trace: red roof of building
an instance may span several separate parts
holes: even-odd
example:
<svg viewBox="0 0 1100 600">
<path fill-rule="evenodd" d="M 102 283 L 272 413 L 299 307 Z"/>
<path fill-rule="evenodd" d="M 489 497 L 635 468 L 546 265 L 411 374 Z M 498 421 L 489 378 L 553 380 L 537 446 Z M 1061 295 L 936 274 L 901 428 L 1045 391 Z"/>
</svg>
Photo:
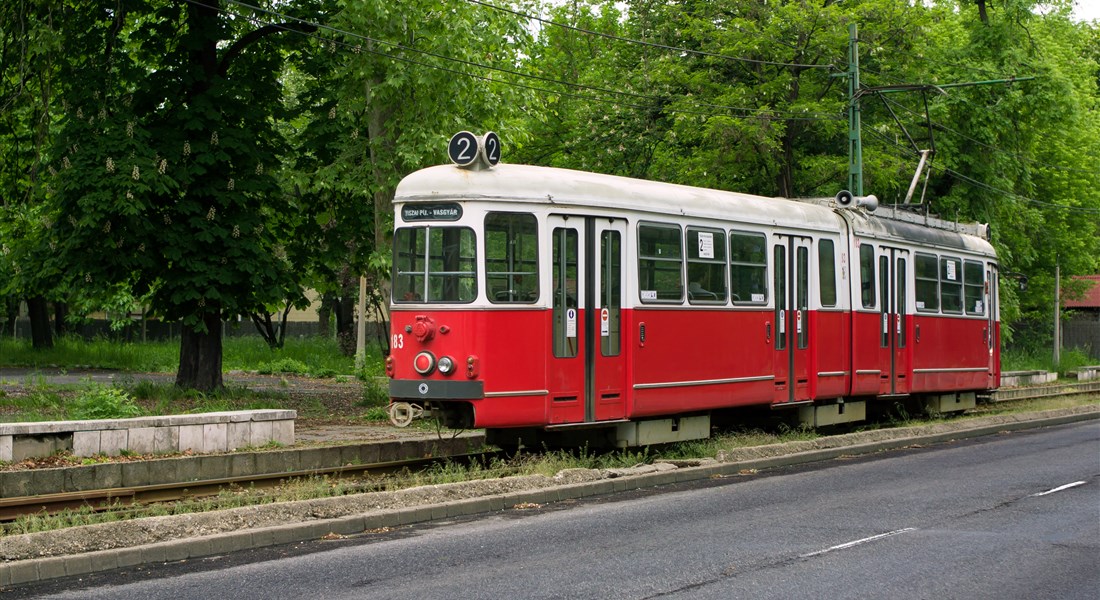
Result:
<svg viewBox="0 0 1100 600">
<path fill-rule="evenodd" d="M 1090 286 L 1086 289 L 1081 297 L 1077 299 L 1065 299 L 1062 304 L 1067 308 L 1100 308 L 1100 275 L 1090 275 L 1086 276 L 1074 276 L 1074 280 L 1083 280 L 1091 282 Z"/>
</svg>

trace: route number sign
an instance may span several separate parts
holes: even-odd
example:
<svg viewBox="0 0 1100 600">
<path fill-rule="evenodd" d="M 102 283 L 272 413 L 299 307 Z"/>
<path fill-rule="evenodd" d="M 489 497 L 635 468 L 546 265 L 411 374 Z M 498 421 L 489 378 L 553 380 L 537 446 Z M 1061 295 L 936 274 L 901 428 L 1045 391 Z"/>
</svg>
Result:
<svg viewBox="0 0 1100 600">
<path fill-rule="evenodd" d="M 448 155 L 452 162 L 461 167 L 492 167 L 499 163 L 501 155 L 501 142 L 499 136 L 493 132 L 488 132 L 482 136 L 477 136 L 467 131 L 462 131 L 455 134 L 451 139 L 448 146 Z"/>
</svg>

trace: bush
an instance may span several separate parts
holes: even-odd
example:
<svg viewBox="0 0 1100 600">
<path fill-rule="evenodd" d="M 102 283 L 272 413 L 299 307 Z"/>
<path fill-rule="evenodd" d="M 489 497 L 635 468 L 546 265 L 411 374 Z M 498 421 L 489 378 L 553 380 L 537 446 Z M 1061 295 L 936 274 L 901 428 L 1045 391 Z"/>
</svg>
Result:
<svg viewBox="0 0 1100 600">
<path fill-rule="evenodd" d="M 73 418 L 80 420 L 128 418 L 142 415 L 142 410 L 126 392 L 117 388 L 95 386 L 82 391 L 73 404 L 71 412 Z"/>
<path fill-rule="evenodd" d="M 308 365 L 298 360 L 289 358 L 285 358 L 260 364 L 256 371 L 261 374 L 286 374 L 307 375 L 309 371 Z"/>
<path fill-rule="evenodd" d="M 388 405 L 390 400 L 388 392 L 388 380 L 375 377 L 368 377 L 364 382 L 362 389 L 362 399 L 360 405 L 366 407 L 384 407 Z"/>
</svg>

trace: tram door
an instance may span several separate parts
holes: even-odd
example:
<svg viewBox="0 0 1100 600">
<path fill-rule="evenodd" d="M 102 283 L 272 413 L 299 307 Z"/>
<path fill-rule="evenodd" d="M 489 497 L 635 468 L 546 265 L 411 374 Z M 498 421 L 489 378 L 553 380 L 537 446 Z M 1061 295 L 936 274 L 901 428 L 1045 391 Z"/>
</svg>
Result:
<svg viewBox="0 0 1100 600">
<path fill-rule="evenodd" d="M 584 216 L 553 215 L 549 219 L 552 282 L 551 333 L 552 356 L 547 372 L 550 398 L 549 419 L 550 424 L 580 423 L 620 419 L 625 416 L 625 391 L 626 361 L 622 336 L 622 291 L 624 287 L 624 260 L 626 221 L 619 219 Z"/>
<path fill-rule="evenodd" d="M 879 395 L 908 394 L 910 391 L 910 368 L 908 336 L 909 317 L 907 285 L 909 262 L 909 250 L 887 247 L 879 247 L 877 251 L 878 261 L 878 278 L 880 305 L 880 386 Z"/>
<path fill-rule="evenodd" d="M 986 337 L 989 356 L 987 383 L 987 387 L 991 389 L 997 387 L 1000 379 L 1000 366 L 997 360 L 999 348 L 999 339 L 997 334 L 998 291 L 997 285 L 999 280 L 997 274 L 997 267 L 990 264 L 985 273 L 984 295 L 985 307 L 987 314 Z"/>
<path fill-rule="evenodd" d="M 775 325 L 774 346 L 776 353 L 774 367 L 775 403 L 810 400 L 809 371 L 809 361 L 811 333 L 809 329 L 810 238 L 784 235 L 776 235 L 773 247 L 773 278 L 775 298 Z"/>
</svg>

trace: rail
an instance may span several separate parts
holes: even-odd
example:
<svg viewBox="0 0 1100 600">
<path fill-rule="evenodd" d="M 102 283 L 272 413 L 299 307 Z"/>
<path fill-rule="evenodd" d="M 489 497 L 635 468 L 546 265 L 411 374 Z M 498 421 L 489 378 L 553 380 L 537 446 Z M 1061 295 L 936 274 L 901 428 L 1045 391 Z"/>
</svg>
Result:
<svg viewBox="0 0 1100 600">
<path fill-rule="evenodd" d="M 368 475 L 379 476 L 409 470 L 418 470 L 448 461 L 467 464 L 493 456 L 496 452 L 489 451 L 424 458 L 408 459 L 360 465 L 351 465 L 274 473 L 142 486 L 114 488 L 6 498 L 0 498 L 0 523 L 13 521 L 22 516 L 46 513 L 53 514 L 68 509 L 80 509 L 88 507 L 97 512 L 116 510 L 121 506 L 139 505 L 216 495 L 224 489 L 236 486 L 272 487 L 288 480 L 322 476 L 347 477 Z"/>
</svg>

